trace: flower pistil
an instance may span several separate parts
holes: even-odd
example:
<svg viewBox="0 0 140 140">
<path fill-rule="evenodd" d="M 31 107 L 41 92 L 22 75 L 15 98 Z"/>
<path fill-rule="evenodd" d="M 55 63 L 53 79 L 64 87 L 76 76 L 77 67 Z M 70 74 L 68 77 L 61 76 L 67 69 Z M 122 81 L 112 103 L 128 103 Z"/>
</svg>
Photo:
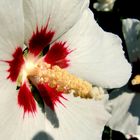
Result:
<svg viewBox="0 0 140 140">
<path fill-rule="evenodd" d="M 82 98 L 97 98 L 97 97 L 98 95 L 98 98 L 100 93 L 97 93 L 97 91 L 95 95 L 95 92 L 93 94 L 93 89 L 92 84 L 86 81 L 81 79 L 74 75 L 69 73 L 69 72 L 64 69 L 62 69 L 58 66 L 57 65 L 53 66 L 50 65 L 45 62 L 39 62 L 35 68 L 33 69 L 32 70 L 28 76 L 28 77 L 32 82 L 33 84 L 38 85 L 39 83 L 43 84 L 46 83 L 52 88 L 56 88 L 56 91 L 66 93 L 73 93 L 75 97 L 76 96 L 80 96 Z M 100 96 L 101 98 L 101 95 Z"/>
</svg>

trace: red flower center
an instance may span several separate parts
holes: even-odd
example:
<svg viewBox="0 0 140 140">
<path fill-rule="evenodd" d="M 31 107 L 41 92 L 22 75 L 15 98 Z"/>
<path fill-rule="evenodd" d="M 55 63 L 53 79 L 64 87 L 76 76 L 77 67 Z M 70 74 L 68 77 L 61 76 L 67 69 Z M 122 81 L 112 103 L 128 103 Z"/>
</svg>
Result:
<svg viewBox="0 0 140 140">
<path fill-rule="evenodd" d="M 37 26 L 36 31 L 37 32 L 33 32 L 32 36 L 29 40 L 29 47 L 26 48 L 26 53 L 24 50 L 24 53 L 21 47 L 17 47 L 14 52 L 13 55 L 13 59 L 9 61 L 4 61 L 9 64 L 9 69 L 7 70 L 9 74 L 7 78 L 11 80 L 13 82 L 17 82 L 19 87 L 18 96 L 18 102 L 19 106 L 23 108 L 25 114 L 26 112 L 35 114 L 34 113 L 37 111 L 36 104 L 33 91 L 31 90 L 32 84 L 28 78 L 28 73 L 26 70 L 28 61 L 30 61 L 28 56 L 32 55 L 34 58 L 34 63 L 32 64 L 36 64 L 40 59 L 45 62 L 46 63 L 51 65 L 52 66 L 56 65 L 60 67 L 61 68 L 65 68 L 69 66 L 69 61 L 67 58 L 68 54 L 72 52 L 69 50 L 66 42 L 55 42 L 53 45 L 49 46 L 55 33 L 55 32 L 48 29 L 48 24 L 44 27 L 43 27 L 39 30 Z M 61 102 L 59 97 L 63 97 L 62 92 L 58 92 L 55 88 L 52 88 L 46 83 L 42 84 L 35 85 L 39 93 L 41 98 L 45 104 L 49 106 L 52 110 L 54 110 L 54 106 L 57 102 Z M 46 49 L 48 50 L 45 54 L 41 55 L 45 48 Z M 26 71 L 27 75 L 23 72 Z M 45 58 L 41 59 L 41 56 Z"/>
</svg>

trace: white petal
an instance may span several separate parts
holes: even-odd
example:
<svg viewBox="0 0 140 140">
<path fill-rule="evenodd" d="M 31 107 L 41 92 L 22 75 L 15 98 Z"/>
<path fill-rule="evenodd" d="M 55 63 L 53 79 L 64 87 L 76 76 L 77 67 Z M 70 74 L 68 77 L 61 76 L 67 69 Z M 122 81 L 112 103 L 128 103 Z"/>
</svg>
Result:
<svg viewBox="0 0 140 140">
<path fill-rule="evenodd" d="M 87 0 L 46 0 L 25 0 L 23 1 L 24 5 L 25 25 L 25 39 L 27 44 L 33 33 L 33 31 L 37 31 L 36 30 L 37 25 L 40 29 L 42 26 L 45 27 L 49 19 L 49 21 L 48 29 L 55 31 L 55 35 L 53 39 L 54 40 L 64 33 L 65 32 L 75 24 L 81 15 L 82 11 L 88 6 L 89 1 Z"/>
<path fill-rule="evenodd" d="M 137 58 L 140 58 L 140 21 L 136 19 L 126 19 L 122 20 L 122 26 L 123 24 L 122 29 L 124 36 L 127 48 L 130 61 L 133 62 L 137 60 Z"/>
<path fill-rule="evenodd" d="M 69 99 L 67 100 L 61 100 L 65 107 L 61 105 L 58 103 L 56 107 L 56 118 L 58 118 L 59 123 L 58 127 L 54 127 L 47 119 L 46 124 L 46 128 L 48 133 L 53 136 L 54 140 L 91 140 L 89 139 L 99 140 L 101 139 L 102 133 L 105 125 L 110 116 L 105 110 L 103 103 L 103 101 L 98 101 L 82 99 L 77 97 L 78 98 L 73 97 L 73 95 L 65 95 L 65 98 Z M 57 121 L 53 120 L 55 121 L 57 125 Z"/>
<path fill-rule="evenodd" d="M 42 130 L 44 130 L 45 125 L 44 124 L 45 120 L 43 115 L 41 111 L 37 108 L 38 112 L 35 117 L 31 116 L 28 116 L 23 118 L 23 112 L 21 108 L 19 108 L 17 101 L 17 96 L 16 85 L 6 79 L 7 75 L 8 64 L 0 62 L 0 114 L 0 139 L 13 140 L 27 140 L 32 139 L 34 135 L 38 132 Z M 7 0 L 1 0 L 0 3 L 0 51 L 0 60 L 11 60 L 12 54 L 15 50 L 16 47 L 22 47 L 22 46 L 24 42 L 24 32 L 23 9 L 22 0 L 13 0 L 15 1 Z"/>
<path fill-rule="evenodd" d="M 54 140 L 52 139 L 58 140 L 62 140 L 66 139 L 69 140 L 73 139 L 76 140 L 80 139 L 82 140 L 94 138 L 92 139 L 97 140 L 101 139 L 101 137 L 104 126 L 108 120 L 110 116 L 105 110 L 104 106 L 104 102 L 105 102 L 107 98 L 106 97 L 101 101 L 95 101 L 91 99 L 87 100 L 86 99 L 76 98 L 72 96 L 74 95 L 65 95 L 65 98 L 69 99 L 67 100 L 61 100 L 61 101 L 65 106 L 65 107 L 59 103 L 57 104 L 56 109 L 56 114 L 51 112 L 52 111 L 48 109 L 46 112 L 46 117 L 44 117 L 43 113 L 37 108 L 38 112 L 37 112 L 36 116 L 33 117 L 32 115 L 28 117 L 28 114 L 23 120 L 23 110 L 20 109 L 17 103 L 17 96 L 16 85 L 7 80 L 8 79 L 1 78 L 0 80 L 2 81 L 0 84 L 1 89 L 0 91 L 1 95 L 0 102 L 0 120 L 2 120 L 0 123 L 0 133 L 1 131 L 0 139 L 19 140 L 28 140 L 33 139 L 31 140 L 42 139 Z M 6 74 L 6 72 L 2 73 L 4 77 Z M 2 70 L 6 69 L 4 68 L 4 66 Z M 45 121 L 46 119 L 46 124 L 44 123 Z"/>
<path fill-rule="evenodd" d="M 61 37 L 58 41 L 66 42 L 69 47 L 67 47 L 71 50 L 75 50 L 69 54 L 68 58 L 70 61 L 70 67 L 68 68 L 69 72 L 70 72 L 86 80 L 91 82 L 96 85 L 103 87 L 110 88 L 118 87 L 122 86 L 127 83 L 128 80 L 131 74 L 131 67 L 124 56 L 124 53 L 122 49 L 121 42 L 120 38 L 118 36 L 111 33 L 104 32 L 97 24 L 93 17 L 93 15 L 91 11 L 90 10 L 86 10 L 83 14 L 82 18 L 79 21 L 71 30 Z"/>
<path fill-rule="evenodd" d="M 42 112 L 38 107 L 37 110 L 38 111 L 35 116 L 30 115 L 26 114 L 23 119 L 23 111 L 18 105 L 17 100 L 17 96 L 16 85 L 12 84 L 11 81 L 5 80 L 3 78 L 3 84 L 0 85 L 1 89 L 0 90 L 1 95 L 0 96 L 0 135 L 0 139 L 3 140 L 3 139 L 8 140 L 29 140 L 33 138 L 34 136 L 35 135 L 41 131 L 45 130 L 45 118 Z"/>
<path fill-rule="evenodd" d="M 139 93 L 132 93 L 131 91 L 125 92 L 128 90 L 124 89 L 119 89 L 110 94 L 110 99 L 107 104 L 106 107 L 109 113 L 111 113 L 112 116 L 107 125 L 109 125 L 112 129 L 120 131 L 124 133 L 125 134 L 140 134 L 140 108 L 139 110 L 140 102 L 140 97 Z"/>
<path fill-rule="evenodd" d="M 13 0 L 15 1 L 7 0 L 1 0 L 0 3 L 0 60 L 5 60 L 9 59 L 11 55 L 14 51 L 14 49 L 18 46 L 22 46 L 22 45 L 24 41 L 24 33 L 23 28 L 24 30 L 23 13 L 22 4 L 22 0 Z"/>
</svg>

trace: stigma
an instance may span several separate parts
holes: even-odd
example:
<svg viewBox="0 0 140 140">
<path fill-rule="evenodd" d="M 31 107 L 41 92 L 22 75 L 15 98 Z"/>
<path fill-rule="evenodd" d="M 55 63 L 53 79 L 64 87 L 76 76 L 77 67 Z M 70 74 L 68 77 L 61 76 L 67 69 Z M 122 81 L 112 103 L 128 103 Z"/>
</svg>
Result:
<svg viewBox="0 0 140 140">
<path fill-rule="evenodd" d="M 72 93 L 75 97 L 79 96 L 82 98 L 92 98 L 97 99 L 97 100 L 102 98 L 104 92 L 102 88 L 94 87 L 93 88 L 92 84 L 82 79 L 81 79 L 74 75 L 69 73 L 69 72 L 64 69 L 63 69 L 56 65 L 52 66 L 46 62 L 40 61 L 34 66 L 33 66 L 29 64 L 29 66 L 31 66 L 34 68 L 30 69 L 30 72 L 28 72 L 28 78 L 32 83 L 32 84 L 36 86 L 39 84 L 48 84 L 49 87 L 54 88 L 57 90 L 55 91 L 61 92 L 65 94 L 67 94 Z"/>
</svg>

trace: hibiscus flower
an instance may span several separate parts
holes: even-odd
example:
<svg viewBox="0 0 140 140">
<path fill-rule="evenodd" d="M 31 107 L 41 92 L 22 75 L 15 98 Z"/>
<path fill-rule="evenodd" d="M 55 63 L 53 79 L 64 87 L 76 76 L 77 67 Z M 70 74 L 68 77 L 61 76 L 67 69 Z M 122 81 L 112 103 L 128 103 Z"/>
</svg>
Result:
<svg viewBox="0 0 140 140">
<path fill-rule="evenodd" d="M 0 0 L 0 32 L 1 30 L 0 39 L 0 78 L 1 82 L 0 87 L 1 91 L 0 108 L 0 128 L 1 132 L 0 137 L 1 139 L 22 140 L 36 139 L 37 138 L 41 139 L 42 133 L 45 134 L 46 139 L 64 140 L 79 139 L 100 139 L 103 128 L 109 116 L 105 110 L 103 105 L 105 99 L 100 101 L 95 101 L 103 91 L 102 88 L 113 88 L 122 86 L 126 84 L 131 74 L 131 68 L 124 56 L 121 44 L 121 41 L 118 36 L 103 31 L 98 25 L 94 19 L 92 12 L 88 8 L 89 4 L 89 0 L 59 0 L 15 0 L 11 2 L 10 0 Z M 97 87 L 92 88 L 92 84 Z"/>
<path fill-rule="evenodd" d="M 128 52 L 129 59 L 132 64 L 132 74 L 130 79 L 126 86 L 123 87 L 119 89 L 115 90 L 110 94 L 110 98 L 106 105 L 107 110 L 111 113 L 112 116 L 109 121 L 107 125 L 111 127 L 112 129 L 117 130 L 122 132 L 126 135 L 130 137 L 137 136 L 137 138 L 140 134 L 140 108 L 139 110 L 140 102 L 139 103 L 140 98 L 140 55 L 139 57 L 140 51 L 140 21 L 137 19 L 132 19 L 128 18 L 122 20 L 123 25 L 122 27 L 125 40 Z M 120 106 L 121 104 L 121 108 Z"/>
</svg>

